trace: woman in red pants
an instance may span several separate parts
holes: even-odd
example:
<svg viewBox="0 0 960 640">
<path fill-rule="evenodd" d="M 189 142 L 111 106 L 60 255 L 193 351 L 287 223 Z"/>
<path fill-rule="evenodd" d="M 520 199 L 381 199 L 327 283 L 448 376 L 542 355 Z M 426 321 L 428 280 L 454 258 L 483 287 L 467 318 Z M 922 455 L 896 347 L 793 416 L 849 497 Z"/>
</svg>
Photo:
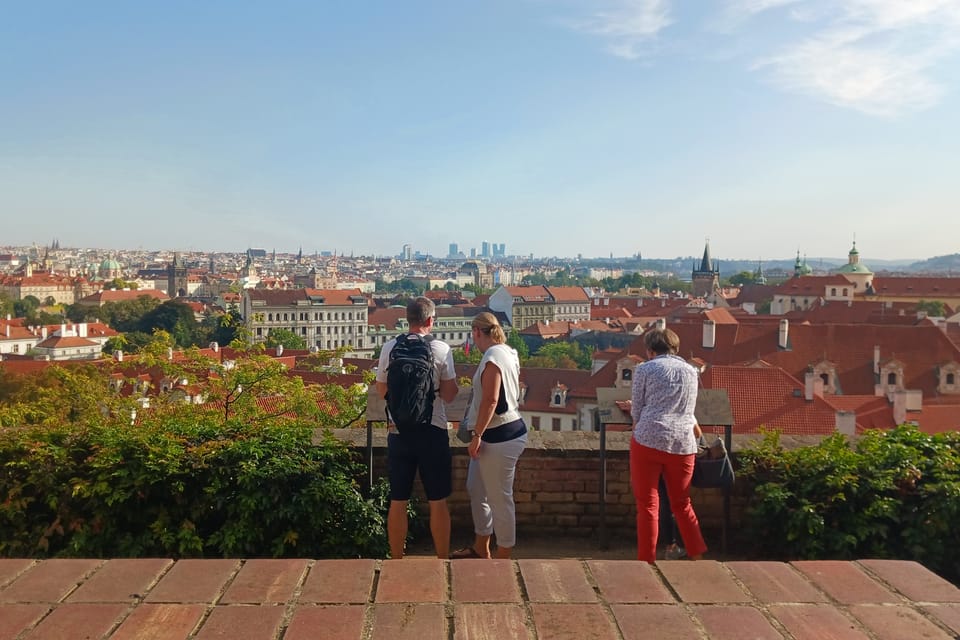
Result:
<svg viewBox="0 0 960 640">
<path fill-rule="evenodd" d="M 689 495 L 697 446 L 695 432 L 699 430 L 694 413 L 698 387 L 698 371 L 677 355 L 680 338 L 670 329 L 655 329 L 643 334 L 649 360 L 637 366 L 633 374 L 631 412 L 634 424 L 630 452 L 631 484 L 637 507 L 638 560 L 655 563 L 658 531 L 659 507 L 658 482 L 663 475 L 672 510 L 688 556 L 695 561 L 707 550 Z"/>
</svg>

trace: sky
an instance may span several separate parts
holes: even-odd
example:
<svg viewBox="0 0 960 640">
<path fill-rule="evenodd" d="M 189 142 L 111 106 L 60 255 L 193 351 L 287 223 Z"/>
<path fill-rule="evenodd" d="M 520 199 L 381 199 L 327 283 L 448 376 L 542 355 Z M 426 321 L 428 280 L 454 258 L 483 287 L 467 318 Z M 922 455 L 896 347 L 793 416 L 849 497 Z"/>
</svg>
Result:
<svg viewBox="0 0 960 640">
<path fill-rule="evenodd" d="M 508 255 L 669 258 L 701 254 L 707 238 L 715 258 L 782 259 L 802 255 L 845 257 L 855 239 L 862 259 L 917 259 L 960 252 L 960 0 L 409 0 L 323 1 L 165 0 L 161 2 L 35 0 L 4 3 L 0 32 L 0 246 L 47 245 L 116 249 L 242 251 L 251 246 L 286 252 L 396 255 L 406 243 L 415 251 L 444 256 L 452 242 L 466 252 L 486 241 L 505 244 Z"/>
</svg>

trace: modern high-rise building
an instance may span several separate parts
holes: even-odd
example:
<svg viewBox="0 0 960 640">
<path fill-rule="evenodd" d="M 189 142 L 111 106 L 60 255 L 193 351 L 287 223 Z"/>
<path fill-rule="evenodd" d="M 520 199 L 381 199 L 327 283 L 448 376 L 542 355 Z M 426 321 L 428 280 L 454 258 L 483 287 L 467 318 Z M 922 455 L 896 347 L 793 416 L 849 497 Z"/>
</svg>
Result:
<svg viewBox="0 0 960 640">
<path fill-rule="evenodd" d="M 412 248 L 410 244 L 403 244 L 402 251 L 401 255 L 402 259 L 407 261 L 411 260 L 413 256 L 412 252 Z"/>
<path fill-rule="evenodd" d="M 483 241 L 481 251 L 481 257 L 487 258 L 491 256 L 490 251 L 490 243 L 487 241 Z"/>
<path fill-rule="evenodd" d="M 459 248 L 457 243 L 449 243 L 448 257 L 457 257 L 459 254 Z"/>
</svg>

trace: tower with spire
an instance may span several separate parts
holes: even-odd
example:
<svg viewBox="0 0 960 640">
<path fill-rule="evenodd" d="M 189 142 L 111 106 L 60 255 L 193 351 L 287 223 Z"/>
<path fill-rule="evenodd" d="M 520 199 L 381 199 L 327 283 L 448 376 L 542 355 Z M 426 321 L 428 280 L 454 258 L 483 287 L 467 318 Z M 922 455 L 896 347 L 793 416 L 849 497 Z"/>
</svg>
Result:
<svg viewBox="0 0 960 640">
<path fill-rule="evenodd" d="M 167 267 L 168 289 L 167 293 L 170 298 L 185 297 L 188 295 L 188 274 L 187 269 L 182 261 L 178 252 L 175 252 L 172 263 Z"/>
<path fill-rule="evenodd" d="M 720 276 L 719 267 L 715 265 L 710 253 L 709 239 L 706 240 L 702 259 L 698 269 L 695 261 L 692 270 L 692 285 L 694 297 L 707 297 L 719 288 L 719 282 Z"/>
</svg>

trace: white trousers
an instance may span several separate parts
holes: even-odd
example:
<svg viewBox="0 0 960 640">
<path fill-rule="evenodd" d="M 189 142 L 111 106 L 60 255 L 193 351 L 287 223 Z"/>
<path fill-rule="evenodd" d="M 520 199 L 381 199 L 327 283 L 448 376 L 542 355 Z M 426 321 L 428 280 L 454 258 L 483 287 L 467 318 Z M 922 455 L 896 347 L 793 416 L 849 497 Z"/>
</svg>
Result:
<svg viewBox="0 0 960 640">
<path fill-rule="evenodd" d="M 467 480 L 467 489 L 470 496 L 473 521 L 476 535 L 488 536 L 495 533 L 498 547 L 513 548 L 516 542 L 516 514 L 513 493 L 516 466 L 527 442 L 527 433 L 515 439 L 499 443 L 481 443 L 479 458 L 471 458 L 468 469 Z"/>
</svg>

